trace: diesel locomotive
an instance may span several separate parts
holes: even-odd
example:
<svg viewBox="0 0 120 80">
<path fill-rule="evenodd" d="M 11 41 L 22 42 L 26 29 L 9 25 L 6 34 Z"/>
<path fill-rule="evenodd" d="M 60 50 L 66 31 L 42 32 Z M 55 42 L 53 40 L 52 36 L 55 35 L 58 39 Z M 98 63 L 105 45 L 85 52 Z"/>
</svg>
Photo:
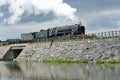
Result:
<svg viewBox="0 0 120 80">
<path fill-rule="evenodd" d="M 26 41 L 34 40 L 35 39 L 39 39 L 48 38 L 61 36 L 68 35 L 78 35 L 85 34 L 85 27 L 80 24 L 75 24 L 73 25 L 68 25 L 59 27 L 49 28 L 46 30 L 41 30 L 38 32 L 34 32 L 21 34 L 21 40 Z"/>
</svg>

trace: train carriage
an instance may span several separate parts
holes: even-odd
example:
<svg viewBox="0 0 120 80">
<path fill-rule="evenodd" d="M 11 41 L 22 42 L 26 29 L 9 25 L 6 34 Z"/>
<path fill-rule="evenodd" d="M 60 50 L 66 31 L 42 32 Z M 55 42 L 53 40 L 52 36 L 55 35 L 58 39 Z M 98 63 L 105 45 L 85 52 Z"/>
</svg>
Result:
<svg viewBox="0 0 120 80">
<path fill-rule="evenodd" d="M 32 33 L 27 33 L 21 34 L 21 39 L 24 41 L 26 41 L 29 40 L 27 41 L 35 39 L 35 36 L 36 32 L 30 32 Z"/>
<path fill-rule="evenodd" d="M 36 32 L 35 34 L 35 38 L 38 39 L 48 38 L 49 35 L 48 30 L 40 30 L 40 32 Z"/>
</svg>

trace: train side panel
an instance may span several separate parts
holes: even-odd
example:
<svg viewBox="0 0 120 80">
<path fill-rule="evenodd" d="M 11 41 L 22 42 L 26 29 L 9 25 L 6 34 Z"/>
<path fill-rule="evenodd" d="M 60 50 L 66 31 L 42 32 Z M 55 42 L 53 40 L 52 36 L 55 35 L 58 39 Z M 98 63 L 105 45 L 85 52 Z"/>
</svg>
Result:
<svg viewBox="0 0 120 80">
<path fill-rule="evenodd" d="M 40 32 L 36 32 L 35 35 L 35 39 L 36 39 L 48 38 L 48 30 L 41 30 Z"/>
<path fill-rule="evenodd" d="M 33 33 L 29 33 L 21 34 L 21 39 L 24 41 L 26 41 L 29 40 L 27 41 L 35 39 L 35 32 Z"/>
</svg>

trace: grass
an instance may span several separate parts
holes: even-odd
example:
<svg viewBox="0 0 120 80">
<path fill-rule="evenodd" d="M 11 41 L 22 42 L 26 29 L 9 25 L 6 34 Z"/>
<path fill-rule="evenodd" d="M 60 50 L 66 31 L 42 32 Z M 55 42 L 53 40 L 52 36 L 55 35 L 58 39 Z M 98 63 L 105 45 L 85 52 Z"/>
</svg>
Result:
<svg viewBox="0 0 120 80">
<path fill-rule="evenodd" d="M 98 58 L 97 60 L 96 58 L 96 63 L 108 63 L 113 64 L 120 63 L 120 59 L 116 60 L 117 59 L 104 59 Z"/>
<path fill-rule="evenodd" d="M 79 59 L 71 58 L 67 58 L 63 57 L 59 58 L 51 57 L 47 57 L 42 60 L 40 61 L 47 63 L 88 63 L 88 60 L 84 58 L 77 58 Z M 106 63 L 111 64 L 120 64 L 120 59 L 116 59 L 118 60 L 112 58 L 108 59 L 105 59 L 99 58 L 95 60 L 96 64 L 108 64 Z M 38 61 L 39 63 L 39 60 L 33 60 L 26 58 L 21 58 L 13 60 L 19 62 L 24 61 Z"/>
<path fill-rule="evenodd" d="M 49 62 L 62 63 L 87 63 L 88 61 L 86 59 L 82 58 L 78 59 L 68 58 L 45 58 L 44 57 L 43 62 Z"/>
</svg>

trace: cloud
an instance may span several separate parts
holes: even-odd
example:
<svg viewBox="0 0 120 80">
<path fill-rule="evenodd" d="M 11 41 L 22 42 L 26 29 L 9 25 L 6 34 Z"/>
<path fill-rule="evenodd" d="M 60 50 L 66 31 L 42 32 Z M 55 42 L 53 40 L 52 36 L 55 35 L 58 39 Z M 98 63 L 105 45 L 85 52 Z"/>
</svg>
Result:
<svg viewBox="0 0 120 80">
<path fill-rule="evenodd" d="M 120 9 L 111 9 L 113 10 L 110 9 L 106 10 L 102 9 L 104 10 L 89 12 L 91 13 L 87 14 L 84 16 L 82 17 L 94 17 L 92 18 L 99 16 L 97 17 L 101 16 L 105 16 L 116 15 L 120 15 Z"/>
<path fill-rule="evenodd" d="M 103 31 L 120 30 L 120 23 L 119 25 L 120 19 L 120 9 L 102 9 L 104 10 L 96 11 L 98 10 L 92 11 L 81 16 L 80 17 L 81 20 L 86 27 L 87 33 L 96 32 L 100 32 L 98 31 L 102 32 Z"/>
<path fill-rule="evenodd" d="M 6 4 L 7 2 L 7 0 L 0 0 L 0 6 L 2 6 Z"/>
<path fill-rule="evenodd" d="M 32 15 L 30 14 L 38 15 L 43 14 L 47 14 L 51 12 L 56 16 L 59 17 L 64 17 L 65 19 L 69 19 L 74 21 L 77 20 L 77 16 L 76 18 L 75 13 L 77 10 L 76 8 L 72 8 L 69 4 L 66 3 L 62 0 L 49 0 L 51 1 L 47 0 L 8 0 L 6 1 L 0 0 L 2 3 L 0 3 L 0 6 L 8 4 L 9 5 L 8 7 L 10 15 L 10 17 L 4 19 L 4 22 L 10 24 L 15 24 L 13 23 L 20 21 L 21 19 L 21 17 L 25 12 L 27 16 Z"/>
<path fill-rule="evenodd" d="M 0 17 L 3 17 L 4 16 L 3 13 L 0 13 Z"/>
</svg>

